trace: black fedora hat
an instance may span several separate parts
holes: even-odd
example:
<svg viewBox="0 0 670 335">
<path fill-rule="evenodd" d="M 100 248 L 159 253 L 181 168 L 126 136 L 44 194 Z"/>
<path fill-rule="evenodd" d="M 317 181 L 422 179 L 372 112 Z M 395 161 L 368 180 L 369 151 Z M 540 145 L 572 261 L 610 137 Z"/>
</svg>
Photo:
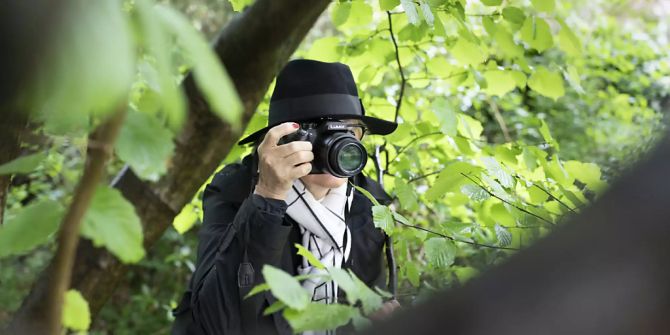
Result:
<svg viewBox="0 0 670 335">
<path fill-rule="evenodd" d="M 268 126 L 242 139 L 238 144 L 243 145 L 254 141 L 272 127 L 285 122 L 299 122 L 324 118 L 339 119 L 360 119 L 366 126 L 371 134 L 377 134 L 384 135 L 392 133 L 397 127 L 397 123 L 376 118 L 365 115 L 365 110 L 358 95 L 357 88 L 350 68 L 346 65 L 338 62 L 330 63 L 305 59 L 299 59 L 288 62 L 278 75 L 275 87 L 270 100 Z"/>
</svg>

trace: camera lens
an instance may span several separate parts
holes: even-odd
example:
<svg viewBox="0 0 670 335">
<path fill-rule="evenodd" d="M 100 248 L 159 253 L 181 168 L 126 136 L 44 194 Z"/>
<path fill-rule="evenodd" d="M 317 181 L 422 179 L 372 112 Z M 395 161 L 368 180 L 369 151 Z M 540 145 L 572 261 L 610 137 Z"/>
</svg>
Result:
<svg viewBox="0 0 670 335">
<path fill-rule="evenodd" d="M 360 147 L 353 143 L 348 143 L 341 147 L 337 155 L 337 162 L 339 167 L 343 170 L 347 172 L 354 171 L 360 167 L 363 160 L 363 153 Z"/>
</svg>

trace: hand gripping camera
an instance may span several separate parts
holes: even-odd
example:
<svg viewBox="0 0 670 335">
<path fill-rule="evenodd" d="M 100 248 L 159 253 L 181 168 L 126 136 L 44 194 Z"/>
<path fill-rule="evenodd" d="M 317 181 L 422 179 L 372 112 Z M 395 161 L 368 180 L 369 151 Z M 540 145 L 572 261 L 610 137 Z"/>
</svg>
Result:
<svg viewBox="0 0 670 335">
<path fill-rule="evenodd" d="M 295 132 L 281 138 L 278 144 L 283 144 L 295 141 L 308 141 L 312 143 L 314 156 L 312 163 L 312 170 L 309 174 L 318 174 L 329 173 L 336 177 L 347 178 L 356 175 L 365 167 L 367 160 L 367 153 L 364 147 L 351 131 L 351 125 L 339 121 L 327 120 L 319 122 L 307 122 L 301 123 L 301 128 Z"/>
</svg>

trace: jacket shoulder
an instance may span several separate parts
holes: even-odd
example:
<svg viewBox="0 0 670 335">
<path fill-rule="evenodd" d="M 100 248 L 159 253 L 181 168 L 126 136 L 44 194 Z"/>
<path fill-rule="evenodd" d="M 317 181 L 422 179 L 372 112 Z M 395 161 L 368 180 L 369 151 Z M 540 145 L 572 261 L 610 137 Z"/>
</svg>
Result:
<svg viewBox="0 0 670 335">
<path fill-rule="evenodd" d="M 251 156 L 247 156 L 240 162 L 227 165 L 216 173 L 210 183 L 205 187 L 204 198 L 215 194 L 219 200 L 235 203 L 242 203 L 246 197 L 250 194 L 251 190 Z"/>
</svg>

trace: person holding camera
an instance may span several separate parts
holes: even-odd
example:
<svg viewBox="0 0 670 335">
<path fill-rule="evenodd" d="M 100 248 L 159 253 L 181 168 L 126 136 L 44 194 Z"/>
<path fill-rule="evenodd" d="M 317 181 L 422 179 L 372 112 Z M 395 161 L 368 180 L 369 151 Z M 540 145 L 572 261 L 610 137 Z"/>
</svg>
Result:
<svg viewBox="0 0 670 335">
<path fill-rule="evenodd" d="M 297 254 L 296 244 L 300 244 L 313 254 L 327 267 L 349 269 L 369 287 L 387 289 L 384 250 L 385 234 L 373 224 L 370 200 L 351 185 L 356 185 L 368 191 L 383 205 L 392 201 L 380 185 L 361 173 L 367 160 L 367 153 L 360 141 L 366 132 L 383 135 L 393 132 L 398 124 L 365 115 L 350 68 L 344 64 L 298 59 L 289 62 L 279 74 L 270 102 L 268 126 L 240 141 L 240 145 L 254 143 L 253 154 L 246 156 L 241 163 L 228 165 L 216 174 L 203 193 L 204 222 L 200 230 L 196 268 L 181 302 L 173 312 L 176 318 L 172 334 L 292 334 L 290 327 L 280 312 L 264 316 L 264 310 L 277 300 L 269 291 L 244 299 L 252 287 L 264 282 L 261 272 L 264 265 L 271 265 L 292 274 L 318 274 L 324 271 L 310 265 L 307 259 Z M 335 282 L 312 277 L 301 283 L 312 295 L 312 301 L 329 304 L 347 299 Z M 391 299 L 372 318 L 382 318 L 400 305 Z M 333 334 L 333 330 L 309 334 Z"/>
</svg>

